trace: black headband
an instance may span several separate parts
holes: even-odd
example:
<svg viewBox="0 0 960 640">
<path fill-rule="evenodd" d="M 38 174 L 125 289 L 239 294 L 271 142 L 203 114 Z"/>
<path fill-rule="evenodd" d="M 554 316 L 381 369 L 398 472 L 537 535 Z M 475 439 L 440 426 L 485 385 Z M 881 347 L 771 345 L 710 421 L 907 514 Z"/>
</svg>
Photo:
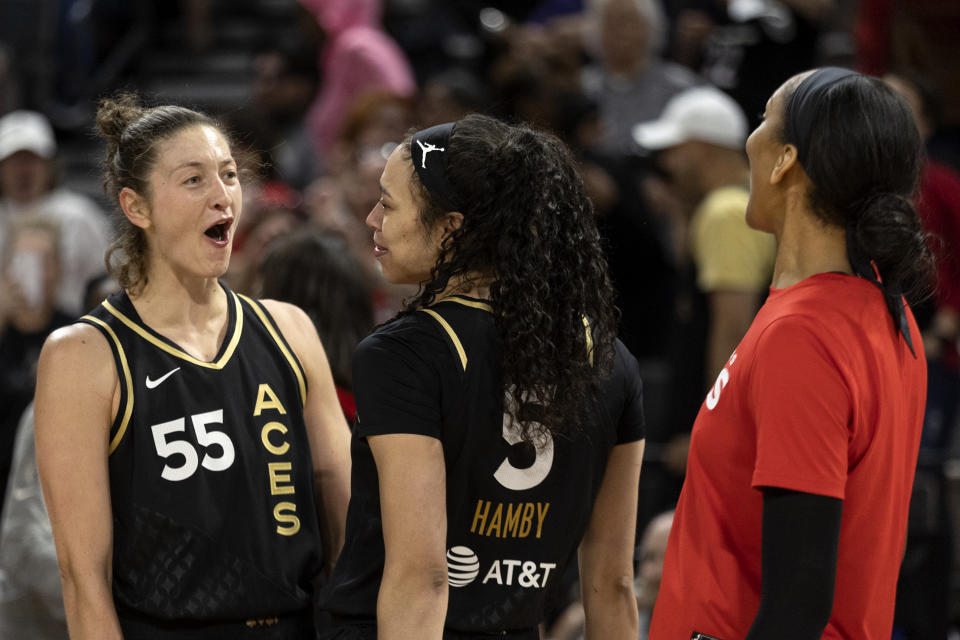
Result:
<svg viewBox="0 0 960 640">
<path fill-rule="evenodd" d="M 447 211 L 455 211 L 459 209 L 454 192 L 447 179 L 443 153 L 447 150 L 455 123 L 447 123 L 434 126 L 416 133 L 412 137 L 410 147 L 413 164 L 421 182 L 438 205 Z"/>
<path fill-rule="evenodd" d="M 788 142 L 793 144 L 797 147 L 798 159 L 802 166 L 806 166 L 809 149 L 809 142 L 815 118 L 821 110 L 821 101 L 827 89 L 837 82 L 851 76 L 861 75 L 854 71 L 837 67 L 823 67 L 806 77 L 797 87 L 789 99 L 785 112 L 785 117 L 788 124 L 787 129 L 791 138 Z"/>
</svg>

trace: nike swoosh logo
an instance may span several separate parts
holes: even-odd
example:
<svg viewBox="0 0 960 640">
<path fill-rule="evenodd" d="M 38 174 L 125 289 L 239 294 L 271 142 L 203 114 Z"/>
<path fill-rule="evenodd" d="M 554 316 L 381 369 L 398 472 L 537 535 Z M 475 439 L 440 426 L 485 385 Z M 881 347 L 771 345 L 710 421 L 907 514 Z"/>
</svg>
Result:
<svg viewBox="0 0 960 640">
<path fill-rule="evenodd" d="M 160 385 L 164 381 L 169 377 L 181 369 L 178 367 L 156 379 L 152 381 L 148 374 L 146 377 L 145 384 L 148 389 L 153 389 Z"/>
</svg>

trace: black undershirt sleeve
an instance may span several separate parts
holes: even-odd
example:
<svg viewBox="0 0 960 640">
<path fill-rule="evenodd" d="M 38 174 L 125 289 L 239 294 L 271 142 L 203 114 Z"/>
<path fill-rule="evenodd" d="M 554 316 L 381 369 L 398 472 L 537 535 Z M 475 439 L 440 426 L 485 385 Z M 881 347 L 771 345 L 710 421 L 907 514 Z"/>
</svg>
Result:
<svg viewBox="0 0 960 640">
<path fill-rule="evenodd" d="M 761 600 L 758 613 L 745 640 L 814 640 L 820 637 L 830 617 L 833 601 L 843 500 L 830 497 L 767 487 L 763 489 Z"/>
</svg>

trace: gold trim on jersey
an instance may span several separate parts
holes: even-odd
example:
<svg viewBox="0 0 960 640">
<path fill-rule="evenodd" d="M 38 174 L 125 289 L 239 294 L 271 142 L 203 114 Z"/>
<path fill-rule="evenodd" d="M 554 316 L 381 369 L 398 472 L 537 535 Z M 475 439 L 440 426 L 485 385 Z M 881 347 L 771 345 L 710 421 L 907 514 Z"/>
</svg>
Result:
<svg viewBox="0 0 960 640">
<path fill-rule="evenodd" d="M 126 386 L 126 404 L 119 427 L 109 446 L 108 455 L 113 453 L 124 436 L 132 414 L 134 399 L 134 394 L 132 378 L 124 350 L 117 336 L 111 327 L 98 318 L 86 314 L 82 319 L 94 323 L 106 331 L 115 344 L 123 373 L 123 382 Z"/>
<path fill-rule="evenodd" d="M 200 360 L 179 348 L 169 345 L 153 335 L 142 326 L 125 315 L 105 299 L 101 305 L 110 313 L 116 317 L 129 328 L 155 346 L 172 355 L 198 366 L 219 370 L 223 368 L 234 352 L 242 334 L 243 318 L 240 302 L 235 293 L 231 292 L 235 306 L 235 322 L 232 335 L 222 356 L 216 362 L 208 362 Z"/>
<path fill-rule="evenodd" d="M 452 327 L 434 310 L 427 308 L 422 310 L 434 317 L 448 333 L 456 348 L 460 357 L 463 368 L 466 371 L 467 357 L 461 343 Z M 450 296 L 437 301 L 440 302 L 454 302 L 462 305 L 487 311 L 492 313 L 492 306 L 488 303 L 455 296 Z M 582 320 L 585 330 L 586 349 L 590 365 L 594 365 L 594 343 L 589 321 L 587 317 L 583 316 Z"/>
<path fill-rule="evenodd" d="M 426 308 L 423 311 L 434 317 L 441 326 L 447 333 L 451 339 L 459 355 L 463 370 L 465 371 L 467 367 L 467 357 L 464 349 L 455 331 L 441 315 L 432 309 Z"/>
<path fill-rule="evenodd" d="M 594 364 L 594 344 L 591 330 L 588 318 L 584 315 L 582 319 L 585 328 L 586 340 L 586 346 L 589 362 L 591 366 Z"/>
<path fill-rule="evenodd" d="M 304 373 L 296 360 L 292 355 L 258 303 L 243 294 L 238 294 L 240 298 L 247 302 L 258 316 L 269 333 L 290 365 L 297 379 L 302 403 L 305 407 L 307 397 Z"/>
<path fill-rule="evenodd" d="M 450 296 L 437 301 L 438 302 L 454 302 L 466 306 L 484 310 L 492 313 L 493 311 L 492 306 L 488 303 L 480 301 L 467 299 L 457 296 Z"/>
</svg>

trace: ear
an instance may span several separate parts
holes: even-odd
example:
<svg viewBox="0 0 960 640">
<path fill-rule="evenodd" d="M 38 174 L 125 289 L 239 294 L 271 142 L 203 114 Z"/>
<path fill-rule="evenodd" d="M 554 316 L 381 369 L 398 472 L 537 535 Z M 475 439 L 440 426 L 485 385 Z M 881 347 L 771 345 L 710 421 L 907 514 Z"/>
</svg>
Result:
<svg viewBox="0 0 960 640">
<path fill-rule="evenodd" d="M 145 229 L 151 227 L 151 222 L 149 209 L 146 199 L 129 187 L 124 187 L 120 192 L 118 198 L 121 209 L 129 221 L 134 225 L 140 228 Z"/>
<path fill-rule="evenodd" d="M 463 220 L 463 214 L 456 211 L 447 212 L 439 223 L 442 234 L 442 238 L 446 239 L 449 235 L 461 227 Z"/>
<path fill-rule="evenodd" d="M 791 168 L 798 164 L 797 148 L 792 144 L 785 144 L 782 148 L 780 153 L 770 175 L 770 184 L 777 184 L 784 178 Z"/>
</svg>

